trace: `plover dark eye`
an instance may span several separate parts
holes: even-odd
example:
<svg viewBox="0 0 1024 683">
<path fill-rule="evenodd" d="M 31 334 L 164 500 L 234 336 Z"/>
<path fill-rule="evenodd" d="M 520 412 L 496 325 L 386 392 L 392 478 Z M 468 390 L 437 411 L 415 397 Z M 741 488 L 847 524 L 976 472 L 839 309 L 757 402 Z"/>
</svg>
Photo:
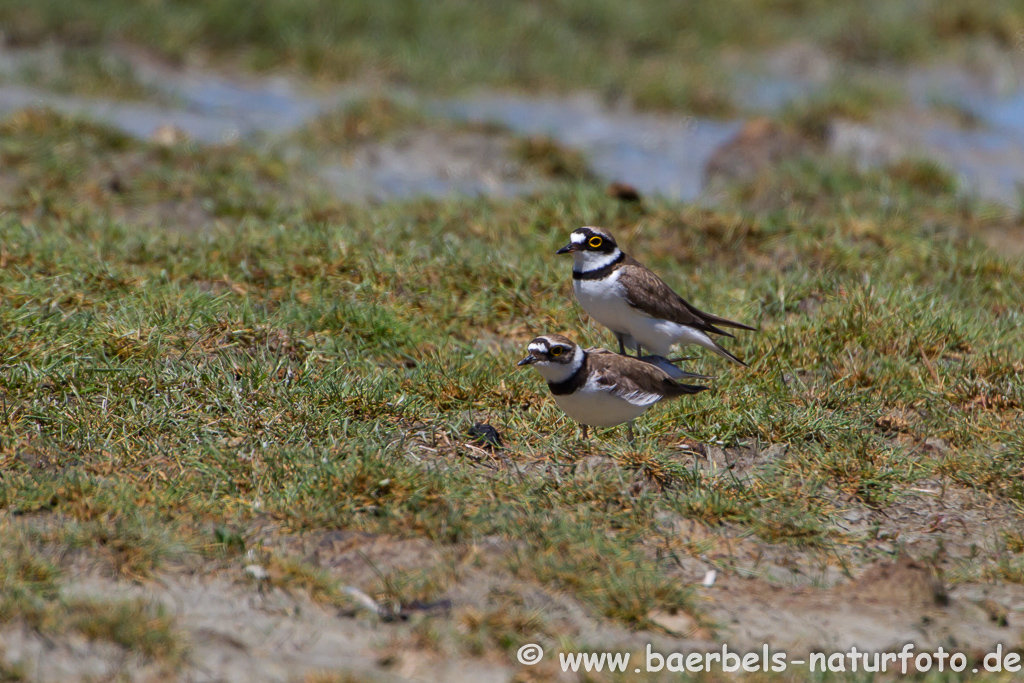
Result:
<svg viewBox="0 0 1024 683">
<path fill-rule="evenodd" d="M 600 248 L 603 242 L 602 238 L 598 236 L 594 236 L 589 239 L 588 243 L 589 243 L 590 247 L 595 248 Z"/>
<path fill-rule="evenodd" d="M 562 347 L 557 346 L 552 348 L 551 347 L 550 354 L 555 357 L 556 357 L 561 355 L 563 351 Z"/>
</svg>

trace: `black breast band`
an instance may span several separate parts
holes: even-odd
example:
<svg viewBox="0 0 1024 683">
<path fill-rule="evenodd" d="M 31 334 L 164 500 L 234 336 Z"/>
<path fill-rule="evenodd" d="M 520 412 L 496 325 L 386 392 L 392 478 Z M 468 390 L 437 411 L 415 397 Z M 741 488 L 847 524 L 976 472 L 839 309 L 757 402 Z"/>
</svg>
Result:
<svg viewBox="0 0 1024 683">
<path fill-rule="evenodd" d="M 573 393 L 583 386 L 586 382 L 588 374 L 587 369 L 587 355 L 584 351 L 583 361 L 574 373 L 564 380 L 557 383 L 547 383 L 553 395 L 564 395 Z"/>
<path fill-rule="evenodd" d="M 580 272 L 573 270 L 572 275 L 574 280 L 591 280 L 602 279 L 608 276 L 625 258 L 625 253 L 620 251 L 618 256 L 610 263 L 600 268 L 584 272 Z"/>
</svg>

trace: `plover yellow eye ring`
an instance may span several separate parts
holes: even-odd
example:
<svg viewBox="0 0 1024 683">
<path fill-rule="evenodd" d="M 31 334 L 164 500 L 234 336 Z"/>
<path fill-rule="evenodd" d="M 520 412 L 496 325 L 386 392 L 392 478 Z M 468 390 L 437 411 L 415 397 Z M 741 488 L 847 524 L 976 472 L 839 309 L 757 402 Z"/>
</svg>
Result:
<svg viewBox="0 0 1024 683">
<path fill-rule="evenodd" d="M 561 355 L 563 351 L 562 347 L 557 346 L 552 348 L 551 347 L 550 354 L 555 357 L 556 357 Z"/>
<path fill-rule="evenodd" d="M 601 247 L 603 240 L 600 236 L 592 236 L 588 241 L 589 246 L 596 249 Z"/>
</svg>

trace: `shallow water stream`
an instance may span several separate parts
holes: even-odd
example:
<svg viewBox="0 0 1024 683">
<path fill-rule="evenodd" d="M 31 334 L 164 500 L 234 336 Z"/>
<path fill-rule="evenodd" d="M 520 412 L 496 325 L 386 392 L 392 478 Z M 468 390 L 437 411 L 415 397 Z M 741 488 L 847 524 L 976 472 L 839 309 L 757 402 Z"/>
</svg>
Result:
<svg viewBox="0 0 1024 683">
<path fill-rule="evenodd" d="M 594 173 L 604 180 L 626 182 L 643 192 L 687 201 L 703 197 L 706 163 L 715 150 L 735 137 L 744 124 L 742 119 L 722 121 L 675 115 L 659 115 L 609 107 L 593 96 L 529 97 L 492 92 L 452 99 L 414 98 L 421 107 L 437 116 L 463 122 L 496 123 L 519 135 L 544 135 L 585 154 Z M 363 87 L 343 86 L 318 94 L 286 79 L 235 79 L 211 73 L 170 70 L 143 62 L 133 65 L 139 81 L 160 94 L 159 101 L 131 102 L 57 94 L 11 78 L 21 57 L 7 55 L 0 64 L 8 76 L 0 85 L 0 115 L 26 107 L 47 107 L 101 121 L 140 138 L 150 138 L 162 126 L 173 126 L 200 143 L 280 139 L 305 125 L 311 118 L 369 94 Z M 884 117 L 869 126 L 839 127 L 834 153 L 852 155 L 865 164 L 887 163 L 903 155 L 933 158 L 954 171 L 966 191 L 1017 208 L 1024 176 L 1024 88 L 997 94 L 963 74 L 923 72 L 906 75 L 906 87 L 917 115 Z M 504 151 L 482 139 L 461 139 L 459 144 L 438 136 L 433 139 L 403 139 L 400 144 L 384 144 L 354 160 L 321 159 L 317 162 L 327 183 L 343 198 L 383 200 L 421 195 L 444 196 L 455 194 L 503 196 L 535 191 L 544 181 L 507 172 L 492 158 Z M 776 111 L 793 99 L 812 95 L 821 84 L 800 78 L 748 75 L 737 79 L 741 102 L 753 110 Z M 936 102 L 951 103 L 975 119 L 976 125 L 963 127 L 930 113 Z"/>
</svg>

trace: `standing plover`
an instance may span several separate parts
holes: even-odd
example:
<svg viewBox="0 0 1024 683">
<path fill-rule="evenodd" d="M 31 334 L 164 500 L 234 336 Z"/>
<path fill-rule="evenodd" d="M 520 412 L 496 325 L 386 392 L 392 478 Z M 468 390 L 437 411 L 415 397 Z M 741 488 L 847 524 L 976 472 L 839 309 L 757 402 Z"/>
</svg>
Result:
<svg viewBox="0 0 1024 683">
<path fill-rule="evenodd" d="M 570 417 L 583 425 L 583 436 L 587 439 L 587 426 L 608 427 L 629 423 L 628 434 L 632 441 L 632 421 L 657 402 L 703 391 L 709 387 L 683 384 L 675 380 L 655 363 L 618 354 L 602 349 L 584 349 L 562 335 L 546 335 L 535 338 L 528 345 L 529 355 L 518 362 L 519 366 L 534 365 L 547 382 L 556 403 Z"/>
<path fill-rule="evenodd" d="M 667 356 L 673 344 L 696 344 L 744 366 L 744 362 L 716 342 L 709 334 L 733 336 L 717 326 L 751 330 L 755 328 L 701 311 L 684 300 L 653 272 L 619 249 L 613 236 L 605 230 L 597 227 L 582 227 L 571 233 L 570 242 L 555 253 L 573 255 L 573 286 L 576 297 L 583 309 L 598 322 L 610 329 L 618 340 L 620 353 L 625 354 L 625 347 L 635 348 L 639 356 L 643 347 L 660 356 Z"/>
</svg>

